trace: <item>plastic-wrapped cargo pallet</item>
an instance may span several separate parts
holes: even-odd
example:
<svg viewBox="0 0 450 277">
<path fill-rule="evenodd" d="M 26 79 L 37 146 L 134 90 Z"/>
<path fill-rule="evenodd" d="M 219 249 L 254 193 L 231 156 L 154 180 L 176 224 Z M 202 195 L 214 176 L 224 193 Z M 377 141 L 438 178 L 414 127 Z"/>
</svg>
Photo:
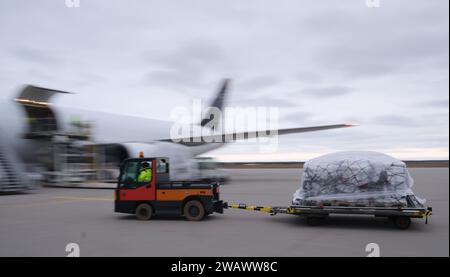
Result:
<svg viewBox="0 0 450 277">
<path fill-rule="evenodd" d="M 411 189 L 413 182 L 404 162 L 384 154 L 370 151 L 354 151 L 352 152 L 339 152 L 318 157 L 307 161 L 304 166 L 304 171 L 300 187 L 293 195 L 293 204 L 304 206 L 340 206 L 363 207 L 415 207 L 421 205 L 425 201 L 417 199 Z"/>
</svg>

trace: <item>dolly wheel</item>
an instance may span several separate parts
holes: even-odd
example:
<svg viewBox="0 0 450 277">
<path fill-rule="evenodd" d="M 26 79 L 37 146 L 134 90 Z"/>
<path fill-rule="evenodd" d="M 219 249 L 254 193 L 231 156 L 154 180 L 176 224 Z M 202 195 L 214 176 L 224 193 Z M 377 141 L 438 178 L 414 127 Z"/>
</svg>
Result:
<svg viewBox="0 0 450 277">
<path fill-rule="evenodd" d="M 325 218 L 324 217 L 320 217 L 308 216 L 306 219 L 307 224 L 311 226 L 318 226 L 323 224 L 325 220 Z"/>
<path fill-rule="evenodd" d="M 202 220 L 205 216 L 205 209 L 203 205 L 200 201 L 196 200 L 190 200 L 185 204 L 183 209 L 184 215 L 189 221 L 198 221 Z"/>
<path fill-rule="evenodd" d="M 139 205 L 138 206 L 136 209 L 136 218 L 139 220 L 150 220 L 153 214 L 153 210 L 151 206 L 148 204 L 144 203 Z"/>
<path fill-rule="evenodd" d="M 411 223 L 411 219 L 409 217 L 401 216 L 399 217 L 394 217 L 393 220 L 395 226 L 399 229 L 400 229 L 404 230 L 409 228 Z"/>
</svg>

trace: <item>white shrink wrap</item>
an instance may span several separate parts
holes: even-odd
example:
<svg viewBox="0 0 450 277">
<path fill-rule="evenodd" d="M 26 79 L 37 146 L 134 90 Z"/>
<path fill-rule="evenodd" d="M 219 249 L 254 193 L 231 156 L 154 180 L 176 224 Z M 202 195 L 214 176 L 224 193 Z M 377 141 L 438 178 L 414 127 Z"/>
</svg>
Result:
<svg viewBox="0 0 450 277">
<path fill-rule="evenodd" d="M 423 201 L 417 199 L 411 189 L 413 181 L 406 167 L 405 163 L 390 156 L 381 153 L 366 151 L 354 151 L 350 152 L 340 152 L 324 155 L 310 160 L 305 163 L 300 188 L 293 194 L 293 204 L 304 206 L 340 206 L 363 207 L 416 207 L 422 205 Z"/>
</svg>

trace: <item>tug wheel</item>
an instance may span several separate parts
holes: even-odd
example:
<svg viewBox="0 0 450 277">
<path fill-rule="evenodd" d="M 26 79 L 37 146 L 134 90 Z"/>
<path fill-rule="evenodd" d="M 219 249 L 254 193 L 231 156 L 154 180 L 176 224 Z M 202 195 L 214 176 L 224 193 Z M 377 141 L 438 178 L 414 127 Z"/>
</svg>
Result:
<svg viewBox="0 0 450 277">
<path fill-rule="evenodd" d="M 136 218 L 139 220 L 150 220 L 153 215 L 153 210 L 151 206 L 148 204 L 144 203 L 137 206 L 135 214 L 136 214 Z"/>
<path fill-rule="evenodd" d="M 185 204 L 183 209 L 184 215 L 188 221 L 198 221 L 202 220 L 205 216 L 206 214 L 205 209 L 203 205 L 200 201 L 196 200 L 190 200 Z"/>
</svg>

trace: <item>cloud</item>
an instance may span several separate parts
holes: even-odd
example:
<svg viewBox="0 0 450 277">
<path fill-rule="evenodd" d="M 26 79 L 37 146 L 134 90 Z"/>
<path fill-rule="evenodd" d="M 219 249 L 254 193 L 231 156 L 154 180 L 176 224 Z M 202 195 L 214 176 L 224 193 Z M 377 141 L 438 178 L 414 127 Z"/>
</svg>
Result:
<svg viewBox="0 0 450 277">
<path fill-rule="evenodd" d="M 440 100 L 427 101 L 424 103 L 418 104 L 418 106 L 423 106 L 427 107 L 436 108 L 449 109 L 449 99 L 444 99 Z"/>
<path fill-rule="evenodd" d="M 276 98 L 264 96 L 262 96 L 258 98 L 248 98 L 240 100 L 233 101 L 233 104 L 239 106 L 253 106 L 255 107 L 259 106 L 276 107 L 285 108 L 294 107 L 298 107 L 298 105 L 294 102 L 288 99 Z"/>
<path fill-rule="evenodd" d="M 48 66 L 54 66 L 58 64 L 59 64 L 59 60 L 54 56 L 49 54 L 44 51 L 34 48 L 32 48 L 21 46 L 17 47 L 15 47 L 10 50 L 11 54 L 16 57 L 23 61 L 28 62 L 36 63 L 36 64 Z"/>
<path fill-rule="evenodd" d="M 440 2 L 436 5 L 430 5 L 423 3 L 410 4 L 403 1 L 396 1 L 396 3 L 376 10 L 358 7 L 354 4 L 340 8 L 324 9 L 319 17 L 313 13 L 309 16 L 300 18 L 301 32 L 305 33 L 304 29 L 309 29 L 309 48 L 313 50 L 310 61 L 314 63 L 314 68 L 321 68 L 347 79 L 353 79 L 365 77 L 377 77 L 400 73 L 411 73 L 423 66 L 428 66 L 448 68 L 448 12 L 444 10 L 448 3 Z"/>
<path fill-rule="evenodd" d="M 381 116 L 377 116 L 373 119 L 372 123 L 375 124 L 387 126 L 392 126 L 401 128 L 408 127 L 416 127 L 421 125 L 422 123 L 421 121 L 416 119 L 417 118 L 408 117 L 400 115 L 383 115 Z"/>
<path fill-rule="evenodd" d="M 302 71 L 298 73 L 296 77 L 299 81 L 307 83 L 319 83 L 323 81 L 323 79 L 319 74 L 311 72 L 306 71 Z"/>
<path fill-rule="evenodd" d="M 280 79 L 274 76 L 258 76 L 246 80 L 240 81 L 236 84 L 237 88 L 243 91 L 254 91 L 264 89 L 270 87 L 272 87 L 280 83 Z"/>
<path fill-rule="evenodd" d="M 383 39 L 379 36 L 373 37 L 364 43 L 359 42 L 353 43 L 344 42 L 336 43 L 333 48 L 324 49 L 317 58 L 317 62 L 341 74 L 354 77 L 377 77 L 398 72 L 411 72 L 410 66 L 419 65 L 427 65 L 432 64 L 441 67 L 448 67 L 448 37 L 440 33 L 433 34 L 425 33 L 420 34 L 415 33 L 401 35 L 399 39 L 394 43 L 388 39 Z"/>
<path fill-rule="evenodd" d="M 294 112 L 290 113 L 282 118 L 282 120 L 287 120 L 293 122 L 299 123 L 300 122 L 304 123 L 306 120 L 313 116 L 313 113 L 307 112 L 297 111 L 299 112 Z"/>
<path fill-rule="evenodd" d="M 352 92 L 353 88 L 348 87 L 344 86 L 330 86 L 326 87 L 319 87 L 302 89 L 300 92 L 305 95 L 317 97 L 321 98 L 324 97 L 334 97 L 346 95 Z"/>
<path fill-rule="evenodd" d="M 200 87 L 205 86 L 208 73 L 215 70 L 223 60 L 223 53 L 221 47 L 211 41 L 203 39 L 196 39 L 196 40 L 184 43 L 173 49 L 169 49 L 165 51 L 157 51 L 150 53 L 148 58 L 149 66 L 153 69 L 144 77 L 144 83 L 159 84 L 167 86 L 176 86 L 181 88 L 192 87 Z"/>
</svg>

